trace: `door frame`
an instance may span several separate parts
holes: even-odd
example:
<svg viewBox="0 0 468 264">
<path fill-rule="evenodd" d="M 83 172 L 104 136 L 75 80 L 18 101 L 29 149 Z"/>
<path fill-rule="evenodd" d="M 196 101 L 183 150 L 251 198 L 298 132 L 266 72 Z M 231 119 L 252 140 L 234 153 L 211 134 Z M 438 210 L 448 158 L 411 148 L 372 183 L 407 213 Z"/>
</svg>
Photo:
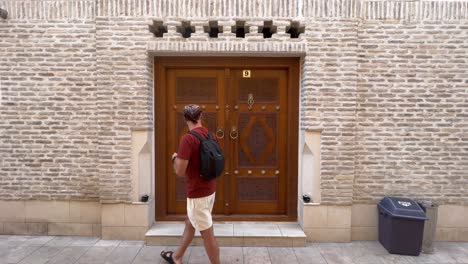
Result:
<svg viewBox="0 0 468 264">
<path fill-rule="evenodd" d="M 166 149 L 166 119 L 168 107 L 166 97 L 166 68 L 182 68 L 186 67 L 195 68 L 214 68 L 223 67 L 240 68 L 249 67 L 278 68 L 288 68 L 288 130 L 287 163 L 292 165 L 287 168 L 286 182 L 288 182 L 286 199 L 287 215 L 252 215 L 248 216 L 242 215 L 218 216 L 213 219 L 217 221 L 297 221 L 298 166 L 299 128 L 299 57 L 183 57 L 163 57 L 154 57 L 154 60 L 154 107 L 154 135 L 155 139 L 154 144 L 155 153 L 154 157 L 155 167 L 154 173 L 155 181 L 155 212 L 157 221 L 178 221 L 183 220 L 186 216 L 178 215 L 171 215 L 167 214 L 167 184 L 166 177 L 167 171 L 166 162 L 159 162 L 167 157 L 161 157 L 167 151 L 156 151 L 159 149 Z"/>
</svg>

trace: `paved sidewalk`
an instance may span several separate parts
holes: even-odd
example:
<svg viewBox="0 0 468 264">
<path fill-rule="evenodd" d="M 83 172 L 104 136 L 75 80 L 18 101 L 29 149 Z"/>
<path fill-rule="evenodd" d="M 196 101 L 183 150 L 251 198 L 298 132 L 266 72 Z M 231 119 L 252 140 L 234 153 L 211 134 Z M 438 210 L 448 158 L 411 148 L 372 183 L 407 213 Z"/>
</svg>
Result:
<svg viewBox="0 0 468 264">
<path fill-rule="evenodd" d="M 436 243 L 436 253 L 429 255 L 422 254 L 418 257 L 391 255 L 377 242 L 354 242 L 350 243 L 313 243 L 301 248 L 257 247 L 221 247 L 221 263 L 262 263 L 277 263 L 326 264 L 343 263 L 370 264 L 389 263 L 393 264 L 406 263 L 432 263 L 437 264 L 460 263 L 468 264 L 468 243 L 458 243 L 444 242 Z M 8 263 L 35 264 L 67 264 L 71 263 L 88 264 L 98 264 L 102 263 L 117 264 L 127 264 L 166 263 L 160 260 L 159 254 L 161 250 L 173 249 L 175 247 L 153 246 L 144 246 L 144 241 L 120 241 L 102 240 L 90 237 L 8 236 L 0 236 L 0 264 Z M 197 264 L 205 264 L 209 263 L 203 247 L 190 247 L 184 259 L 184 263 Z"/>
</svg>

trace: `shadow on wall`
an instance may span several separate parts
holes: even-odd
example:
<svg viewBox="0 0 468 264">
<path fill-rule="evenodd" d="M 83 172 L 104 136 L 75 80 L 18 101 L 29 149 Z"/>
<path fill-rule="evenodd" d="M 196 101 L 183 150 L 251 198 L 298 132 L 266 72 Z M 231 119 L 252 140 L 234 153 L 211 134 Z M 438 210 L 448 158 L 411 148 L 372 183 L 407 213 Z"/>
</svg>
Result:
<svg viewBox="0 0 468 264">
<path fill-rule="evenodd" d="M 152 138 L 151 131 L 132 131 L 132 201 L 137 202 L 141 201 L 142 196 L 147 195 L 149 199 L 153 199 L 154 187 L 153 189 L 152 168 L 151 148 L 152 142 Z"/>
<path fill-rule="evenodd" d="M 8 11 L 4 9 L 1 9 L 0 7 L 0 17 L 3 19 L 7 19 L 8 15 Z"/>
<path fill-rule="evenodd" d="M 147 141 L 146 143 L 141 150 L 139 154 L 138 160 L 139 162 L 138 167 L 139 165 L 139 176 L 138 197 L 141 197 L 143 195 L 147 195 L 151 196 L 152 192 L 151 188 L 153 185 L 152 186 L 151 167 L 151 148 L 148 143 Z"/>
<path fill-rule="evenodd" d="M 321 189 L 320 166 L 320 131 L 306 131 L 304 137 L 304 144 L 302 154 L 302 195 L 306 195 L 311 198 L 310 202 L 315 203 L 321 203 Z"/>
</svg>

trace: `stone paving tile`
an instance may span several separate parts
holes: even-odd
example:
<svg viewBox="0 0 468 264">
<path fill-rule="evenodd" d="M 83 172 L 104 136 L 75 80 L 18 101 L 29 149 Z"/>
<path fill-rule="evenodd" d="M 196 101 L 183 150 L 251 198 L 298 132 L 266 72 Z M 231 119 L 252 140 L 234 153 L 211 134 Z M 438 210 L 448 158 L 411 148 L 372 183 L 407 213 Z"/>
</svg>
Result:
<svg viewBox="0 0 468 264">
<path fill-rule="evenodd" d="M 243 247 L 244 263 L 245 264 L 271 264 L 271 260 L 268 251 L 269 250 L 265 247 Z"/>
<path fill-rule="evenodd" d="M 35 245 L 44 245 L 46 244 L 55 238 L 54 236 L 39 236 L 35 237 L 31 237 L 25 241 L 25 244 L 34 246 Z"/>
<path fill-rule="evenodd" d="M 132 263 L 133 264 L 145 264 L 150 263 L 152 264 L 165 263 L 161 261 L 160 253 L 161 251 L 166 249 L 166 247 L 164 246 L 144 246 L 139 252 Z"/>
<path fill-rule="evenodd" d="M 24 236 L 7 236 L 0 240 L 0 247 L 5 247 L 14 248 L 20 246 L 40 246 L 40 244 L 36 243 L 29 244 L 28 241 L 30 239 L 34 237 Z"/>
<path fill-rule="evenodd" d="M 76 263 L 81 264 L 104 264 L 107 258 L 112 252 L 115 248 L 116 247 L 110 247 L 100 246 L 98 247 L 93 247 L 88 250 L 85 254 L 80 257 Z"/>
<path fill-rule="evenodd" d="M 353 262 L 353 257 L 359 256 L 362 254 L 359 252 L 353 252 L 359 248 L 359 245 L 348 243 L 326 243 L 324 244 L 318 244 L 318 248 L 321 254 L 325 259 L 328 264 L 348 264 Z"/>
<path fill-rule="evenodd" d="M 209 259 L 206 253 L 206 251 L 204 247 L 197 246 L 193 246 L 192 249 L 188 263 L 191 264 L 201 264 L 210 263 Z"/>
<path fill-rule="evenodd" d="M 112 251 L 111 255 L 109 255 L 106 259 L 106 264 L 131 264 L 139 252 L 141 250 L 142 246 L 129 246 L 121 247 L 119 246 Z"/>
<path fill-rule="evenodd" d="M 233 231 L 234 229 L 234 235 L 249 236 L 260 236 L 264 235 L 272 237 L 279 237 L 283 236 L 278 225 L 276 224 L 257 224 L 236 223 L 234 226 Z"/>
<path fill-rule="evenodd" d="M 327 263 L 328 264 L 348 264 L 353 263 L 352 259 L 348 256 L 340 254 L 342 253 L 336 252 L 323 252 L 322 255 L 325 259 Z"/>
<path fill-rule="evenodd" d="M 145 243 L 144 241 L 134 241 L 128 240 L 130 241 L 121 241 L 121 244 L 120 242 L 119 247 L 125 247 L 129 246 L 131 247 L 135 246 L 142 247 L 146 244 Z"/>
<path fill-rule="evenodd" d="M 468 243 L 442 242 L 435 243 L 435 254 L 422 254 L 418 257 L 387 254 L 386 250 L 376 241 L 364 242 L 340 243 L 310 243 L 303 247 L 294 248 L 284 247 L 220 247 L 221 263 L 228 264 L 270 263 L 314 264 L 414 264 L 468 264 Z M 0 236 L 0 264 L 129 264 L 146 264 L 165 263 L 159 255 L 162 250 L 174 250 L 178 247 L 150 246 L 145 246 L 143 241 L 120 241 L 102 240 L 90 237 L 66 237 Z M 200 246 L 188 247 L 182 263 L 191 264 L 202 264 L 209 263 L 204 247 Z"/>
<path fill-rule="evenodd" d="M 24 244 L 22 243 L 24 242 L 18 241 L 2 240 L 0 240 L 0 248 L 12 248 L 17 247 Z"/>
<path fill-rule="evenodd" d="M 59 253 L 50 259 L 47 263 L 48 264 L 72 264 L 76 263 L 78 259 L 88 251 L 91 247 L 79 246 L 70 246 L 65 248 Z"/>
<path fill-rule="evenodd" d="M 431 260 L 440 261 L 444 262 L 453 261 L 449 263 L 461 263 L 468 264 L 468 243 L 441 242 L 435 244 L 435 252 L 433 255 L 429 255 Z M 426 254 L 421 254 L 424 255 Z"/>
<path fill-rule="evenodd" d="M 375 255 L 388 255 L 388 253 L 386 249 L 379 243 L 375 241 L 355 241 L 357 242 L 353 242 L 350 244 L 355 244 L 358 246 L 360 246 L 370 252 Z"/>
<path fill-rule="evenodd" d="M 451 255 L 445 252 L 436 252 L 433 254 L 420 254 L 420 256 L 416 257 L 407 257 L 409 263 L 436 263 L 440 264 L 449 263 L 455 263 L 458 261 L 452 256 L 456 256 L 455 255 Z"/>
<path fill-rule="evenodd" d="M 380 244 L 376 244 L 373 242 L 368 242 L 364 243 L 357 243 L 357 247 L 350 249 L 353 251 L 349 253 L 349 249 L 344 249 L 343 254 L 351 257 L 353 263 L 373 264 L 398 263 L 405 264 L 408 262 L 404 256 L 395 255 L 394 254 L 392 258 L 387 256 L 392 256 Z M 386 259 L 383 257 L 389 257 Z"/>
<path fill-rule="evenodd" d="M 382 262 L 378 256 L 372 255 L 362 255 L 364 256 L 359 256 L 352 258 L 350 264 L 357 264 L 355 263 L 364 264 L 382 264 Z"/>
<path fill-rule="evenodd" d="M 33 253 L 29 255 L 20 262 L 18 263 L 21 264 L 43 264 L 47 262 L 56 255 L 60 253 L 64 248 L 62 247 L 56 247 L 42 246 L 37 250 Z"/>
<path fill-rule="evenodd" d="M 186 251 L 183 258 L 183 263 L 189 263 L 189 260 L 191 255 L 192 249 L 195 247 L 189 247 Z M 177 250 L 177 246 L 170 246 L 163 249 L 166 251 L 175 251 Z M 161 251 L 158 252 L 158 254 L 159 259 L 161 259 L 160 255 Z M 162 261 L 161 263 L 167 263 L 163 261 Z"/>
<path fill-rule="evenodd" d="M 243 251 L 242 247 L 221 247 L 220 250 L 220 259 L 221 263 L 232 264 L 243 264 L 244 262 Z"/>
<path fill-rule="evenodd" d="M 269 247 L 268 250 L 270 258 L 271 263 L 274 264 L 285 264 L 283 263 L 299 264 L 299 263 L 295 254 L 293 248 L 292 248 L 291 248 Z"/>
<path fill-rule="evenodd" d="M 293 249 L 297 259 L 299 263 L 304 264 L 327 264 L 326 260 L 323 257 L 320 252 L 317 245 L 309 245 L 306 247 L 297 247 Z"/>
<path fill-rule="evenodd" d="M 69 245 L 72 246 L 87 246 L 85 247 L 94 246 L 99 240 L 99 238 L 93 237 L 78 237 Z"/>
<path fill-rule="evenodd" d="M 66 247 L 68 246 L 75 241 L 76 241 L 76 237 L 66 236 L 58 236 L 48 242 L 44 245 L 53 247 L 55 246 L 58 247 Z"/>
<path fill-rule="evenodd" d="M 378 255 L 379 262 L 377 263 L 388 264 L 409 264 L 408 259 L 407 261 L 407 256 L 396 255 L 394 254 L 388 254 L 388 253 L 385 255 Z"/>
<path fill-rule="evenodd" d="M 99 240 L 95 245 L 94 243 L 95 248 L 96 246 L 99 247 L 103 246 L 106 247 L 117 247 L 122 242 L 119 240 Z"/>
<path fill-rule="evenodd" d="M 9 236 L 8 239 L 10 241 L 23 241 L 23 242 L 28 240 L 32 238 L 34 238 L 34 236 Z M 45 236 L 39 236 L 43 238 L 48 238 Z"/>
<path fill-rule="evenodd" d="M 17 263 L 31 254 L 40 248 L 40 246 L 34 246 L 20 245 L 18 246 L 12 247 L 10 248 L 0 249 L 3 252 L 0 252 L 0 259 L 5 263 Z"/>
</svg>

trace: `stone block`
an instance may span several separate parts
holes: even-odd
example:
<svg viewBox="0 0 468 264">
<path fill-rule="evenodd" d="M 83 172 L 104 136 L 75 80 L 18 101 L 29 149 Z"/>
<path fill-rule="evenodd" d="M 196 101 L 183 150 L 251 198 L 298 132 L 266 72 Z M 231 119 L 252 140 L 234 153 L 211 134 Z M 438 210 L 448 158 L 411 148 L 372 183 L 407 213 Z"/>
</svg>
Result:
<svg viewBox="0 0 468 264">
<path fill-rule="evenodd" d="M 323 228 L 305 228 L 304 231 L 307 237 L 307 240 L 311 242 L 350 242 L 351 240 L 351 230 L 348 228 L 339 228 L 335 229 Z"/>
<path fill-rule="evenodd" d="M 93 226 L 92 224 L 70 223 L 49 223 L 48 226 L 48 235 L 56 235 L 77 236 L 93 236 Z"/>
<path fill-rule="evenodd" d="M 101 204 L 98 202 L 88 202 L 74 201 L 70 201 L 70 222 L 75 223 L 87 223 L 96 224 L 101 222 Z"/>
<path fill-rule="evenodd" d="M 441 205 L 438 209 L 438 214 L 437 227 L 444 228 L 468 228 L 468 206 L 450 205 Z"/>
<path fill-rule="evenodd" d="M 26 223 L 10 223 L 7 222 L 3 223 L 3 233 L 6 235 L 28 235 L 28 228 Z"/>
<path fill-rule="evenodd" d="M 127 226 L 143 226 L 148 227 L 150 226 L 149 219 L 148 214 L 149 216 L 149 209 L 147 204 L 125 204 L 124 207 L 124 225 Z"/>
<path fill-rule="evenodd" d="M 437 228 L 436 230 L 435 241 L 443 241 L 462 242 L 467 242 L 468 240 L 468 228 Z"/>
<path fill-rule="evenodd" d="M 292 247 L 293 243 L 291 238 L 279 237 L 244 237 L 243 240 L 243 246 L 248 247 L 268 246 L 271 247 Z"/>
<path fill-rule="evenodd" d="M 106 227 L 113 226 L 124 226 L 125 221 L 124 220 L 125 213 L 124 208 L 124 204 L 102 204 L 102 217 L 101 219 L 102 223 L 101 223 L 103 227 L 106 226 Z"/>
<path fill-rule="evenodd" d="M 327 227 L 330 228 L 345 228 L 349 229 L 351 226 L 351 206 L 328 206 L 327 209 Z"/>
<path fill-rule="evenodd" d="M 351 240 L 371 241 L 378 240 L 378 228 L 377 226 L 371 227 L 356 227 L 352 226 L 351 229 Z"/>
<path fill-rule="evenodd" d="M 69 203 L 68 201 L 25 201 L 26 215 L 26 222 L 52 222 L 50 223 L 58 222 L 65 223 L 69 222 L 70 218 Z"/>
<path fill-rule="evenodd" d="M 145 240 L 145 234 L 147 230 L 147 227 L 136 227 L 116 226 L 102 226 L 102 239 L 111 240 Z"/>
<path fill-rule="evenodd" d="M 146 237 L 146 245 L 149 246 L 176 246 L 180 245 L 180 237 L 178 236 L 154 236 L 150 237 Z M 195 242 L 196 241 L 192 241 L 192 246 Z M 195 237 L 194 240 L 196 239 Z"/>
<path fill-rule="evenodd" d="M 101 224 L 92 224 L 92 228 L 93 236 L 96 237 L 101 237 L 102 235 L 102 228 Z"/>
<path fill-rule="evenodd" d="M 378 226 L 378 216 L 377 205 L 373 204 L 354 204 L 356 205 L 352 205 L 351 224 L 351 226 L 356 227 L 374 227 Z"/>
<path fill-rule="evenodd" d="M 304 206 L 303 211 L 304 216 L 303 220 L 303 224 L 304 228 L 312 228 L 327 227 L 328 215 L 327 210 L 327 206 L 313 205 L 306 205 L 308 206 Z"/>
<path fill-rule="evenodd" d="M 0 201 L 0 222 L 25 222 L 26 217 L 25 216 L 25 202 L 23 201 Z"/>
<path fill-rule="evenodd" d="M 44 236 L 48 235 L 48 224 L 46 223 L 27 223 L 27 231 L 28 235 L 33 235 Z"/>
</svg>

